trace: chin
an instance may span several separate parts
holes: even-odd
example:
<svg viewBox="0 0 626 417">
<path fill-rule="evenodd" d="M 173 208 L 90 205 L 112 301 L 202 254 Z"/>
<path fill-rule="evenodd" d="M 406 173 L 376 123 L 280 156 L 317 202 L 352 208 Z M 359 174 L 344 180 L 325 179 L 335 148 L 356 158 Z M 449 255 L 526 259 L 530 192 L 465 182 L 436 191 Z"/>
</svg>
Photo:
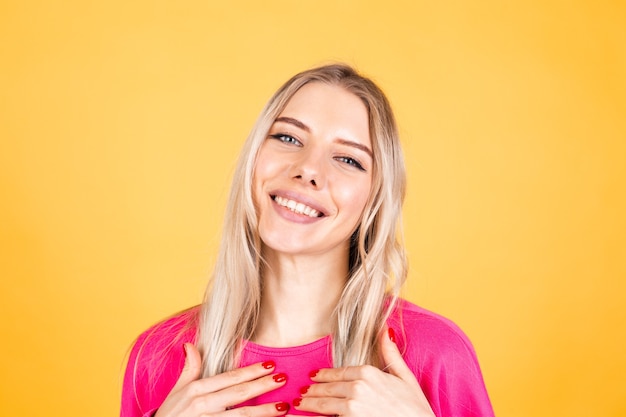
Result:
<svg viewBox="0 0 626 417">
<path fill-rule="evenodd" d="M 294 255 L 311 253 L 315 253 L 317 251 L 310 245 L 302 245 L 303 241 L 299 239 L 297 241 L 293 241 L 290 239 L 266 239 L 262 238 L 263 245 L 265 250 L 269 250 L 273 252 L 280 253 L 288 255 Z"/>
</svg>

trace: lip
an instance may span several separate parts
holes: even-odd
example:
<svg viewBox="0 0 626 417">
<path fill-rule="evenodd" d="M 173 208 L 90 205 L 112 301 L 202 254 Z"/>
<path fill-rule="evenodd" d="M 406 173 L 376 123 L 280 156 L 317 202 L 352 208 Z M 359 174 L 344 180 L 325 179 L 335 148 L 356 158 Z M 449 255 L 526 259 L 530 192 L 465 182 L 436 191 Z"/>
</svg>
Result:
<svg viewBox="0 0 626 417">
<path fill-rule="evenodd" d="M 269 193 L 269 197 L 272 201 L 272 205 L 278 212 L 281 216 L 293 221 L 300 223 L 306 223 L 315 222 L 322 219 L 328 215 L 328 210 L 327 210 L 317 202 L 309 197 L 290 190 L 276 190 Z M 320 217 L 312 217 L 302 214 L 296 213 L 278 204 L 274 199 L 276 196 L 295 201 L 306 205 L 322 214 Z"/>
</svg>

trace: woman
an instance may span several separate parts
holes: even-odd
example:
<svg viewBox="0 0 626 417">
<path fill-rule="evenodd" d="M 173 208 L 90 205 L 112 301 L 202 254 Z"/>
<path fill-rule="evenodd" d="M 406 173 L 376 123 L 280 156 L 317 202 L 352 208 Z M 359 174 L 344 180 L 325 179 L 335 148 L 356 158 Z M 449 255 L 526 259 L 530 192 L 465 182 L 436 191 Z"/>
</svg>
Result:
<svg viewBox="0 0 626 417">
<path fill-rule="evenodd" d="M 493 414 L 473 348 L 463 333 L 449 321 L 398 298 L 399 289 L 406 277 L 405 255 L 398 231 L 405 188 L 405 173 L 395 121 L 389 103 L 379 87 L 346 65 L 330 65 L 299 73 L 281 87 L 264 108 L 243 149 L 234 178 L 218 260 L 204 303 L 157 325 L 141 335 L 132 350 L 125 376 L 121 416 L 153 416 L 162 417 L 320 415 L 357 416 L 489 416 Z"/>
</svg>

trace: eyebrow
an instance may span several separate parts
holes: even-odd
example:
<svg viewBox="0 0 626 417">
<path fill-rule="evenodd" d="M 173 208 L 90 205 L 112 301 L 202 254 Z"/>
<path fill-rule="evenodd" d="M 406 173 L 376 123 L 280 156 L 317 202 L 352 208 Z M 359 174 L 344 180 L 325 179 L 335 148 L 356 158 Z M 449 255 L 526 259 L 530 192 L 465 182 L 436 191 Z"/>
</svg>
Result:
<svg viewBox="0 0 626 417">
<path fill-rule="evenodd" d="M 275 120 L 275 122 L 282 122 L 286 123 L 291 124 L 309 133 L 311 132 L 310 128 L 306 125 L 300 121 L 294 118 L 288 117 L 280 117 Z"/>
<path fill-rule="evenodd" d="M 339 138 L 335 141 L 340 144 L 356 148 L 366 153 L 373 159 L 373 154 L 370 148 L 362 144 L 357 142 Z M 311 132 L 311 129 L 305 124 L 298 120 L 294 118 L 288 117 L 283 117 L 276 118 L 275 122 L 281 122 L 293 125 L 309 133 Z"/>
</svg>

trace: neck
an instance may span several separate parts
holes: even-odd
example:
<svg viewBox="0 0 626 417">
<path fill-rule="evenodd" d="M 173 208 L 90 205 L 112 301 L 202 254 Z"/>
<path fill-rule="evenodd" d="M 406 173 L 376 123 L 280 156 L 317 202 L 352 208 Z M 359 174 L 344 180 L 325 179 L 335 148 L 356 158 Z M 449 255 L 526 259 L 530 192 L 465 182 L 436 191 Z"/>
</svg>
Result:
<svg viewBox="0 0 626 417">
<path fill-rule="evenodd" d="M 259 319 L 253 340 L 257 343 L 267 346 L 280 347 L 297 346 L 311 342 L 331 333 L 333 329 L 333 313 L 341 295 L 348 273 L 348 265 L 347 254 L 304 255 L 295 256 L 282 254 L 267 249 L 263 252 L 268 265 L 263 270 L 263 284 L 261 308 Z"/>
</svg>

